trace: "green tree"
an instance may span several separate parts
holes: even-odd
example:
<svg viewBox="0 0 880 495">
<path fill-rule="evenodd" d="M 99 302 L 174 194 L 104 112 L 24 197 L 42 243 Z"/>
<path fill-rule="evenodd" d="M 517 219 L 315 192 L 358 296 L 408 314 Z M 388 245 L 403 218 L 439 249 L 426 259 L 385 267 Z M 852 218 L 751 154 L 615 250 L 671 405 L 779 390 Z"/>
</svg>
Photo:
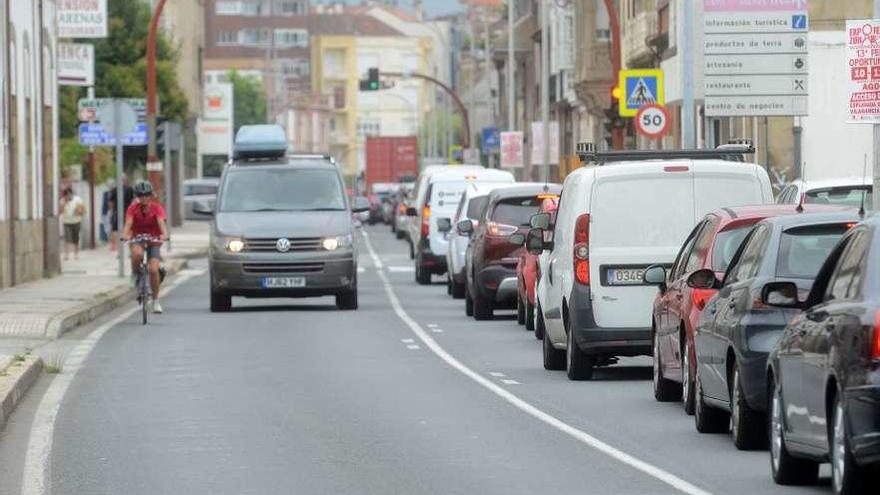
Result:
<svg viewBox="0 0 880 495">
<path fill-rule="evenodd" d="M 265 124 L 267 121 L 267 102 L 265 93 L 261 83 L 257 78 L 250 76 L 244 76 L 233 70 L 228 73 L 229 82 L 233 85 L 234 115 L 234 122 L 236 132 L 242 125 Z"/>
</svg>

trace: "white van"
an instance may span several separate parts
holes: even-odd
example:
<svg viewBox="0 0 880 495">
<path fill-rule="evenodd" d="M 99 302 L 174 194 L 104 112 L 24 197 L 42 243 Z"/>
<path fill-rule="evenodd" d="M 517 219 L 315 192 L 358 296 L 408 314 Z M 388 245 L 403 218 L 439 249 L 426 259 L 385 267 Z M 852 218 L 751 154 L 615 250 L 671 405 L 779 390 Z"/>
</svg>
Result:
<svg viewBox="0 0 880 495">
<path fill-rule="evenodd" d="M 407 210 L 407 215 L 412 218 L 409 227 L 409 234 L 412 241 L 412 253 L 415 264 L 416 281 L 423 285 L 431 284 L 431 274 L 445 274 L 447 265 L 448 236 L 452 228 L 452 219 L 468 184 L 477 183 L 512 183 L 516 180 L 510 172 L 476 166 L 451 166 L 441 168 L 429 167 L 418 178 L 413 202 Z"/>
<path fill-rule="evenodd" d="M 545 329 L 543 352 L 545 369 L 566 369 L 569 379 L 591 379 L 594 367 L 613 364 L 618 356 L 651 355 L 651 316 L 656 287 L 644 284 L 641 272 L 651 264 L 671 264 L 687 234 L 707 212 L 721 207 L 773 203 L 770 179 L 763 167 L 755 164 L 727 160 L 737 153 L 712 155 L 710 150 L 698 150 L 692 158 L 682 158 L 687 152 L 674 152 L 636 152 L 626 161 L 616 161 L 614 152 L 593 155 L 608 155 L 613 163 L 581 168 L 570 174 L 564 182 L 551 243 L 543 243 L 543 238 L 531 243 L 542 231 L 536 229 L 529 233 L 530 247 L 545 248 L 537 293 L 536 326 Z"/>
</svg>

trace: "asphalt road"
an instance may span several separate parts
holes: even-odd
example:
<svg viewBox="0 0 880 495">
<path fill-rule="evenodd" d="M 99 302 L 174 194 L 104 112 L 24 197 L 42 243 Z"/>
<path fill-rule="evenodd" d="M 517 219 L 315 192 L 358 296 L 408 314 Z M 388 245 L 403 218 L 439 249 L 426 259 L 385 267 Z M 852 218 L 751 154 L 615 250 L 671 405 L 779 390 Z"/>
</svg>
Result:
<svg viewBox="0 0 880 495">
<path fill-rule="evenodd" d="M 679 404 L 656 404 L 651 393 L 649 358 L 629 359 L 597 373 L 592 382 L 569 382 L 562 373 L 542 370 L 540 343 L 515 323 L 512 312 L 500 314 L 493 322 L 477 322 L 464 316 L 463 302 L 450 299 L 438 276 L 433 287 L 416 286 L 405 243 L 395 240 L 384 226 L 366 229 L 381 265 L 378 269 L 361 239 L 360 310 L 339 313 L 330 298 L 309 300 L 235 300 L 232 314 L 209 314 L 207 307 L 207 277 L 203 274 L 185 281 L 162 301 L 166 312 L 143 328 L 134 315 L 109 329 L 82 365 L 61 400 L 56 419 L 47 480 L 51 494 L 148 494 L 179 493 L 245 494 L 289 493 L 306 494 L 629 494 L 708 493 L 722 494 L 831 493 L 827 486 L 784 488 L 772 484 L 766 452 L 737 452 L 727 435 L 699 435 Z M 0 438 L 0 462 L 26 450 L 31 415 L 39 412 L 39 395 L 49 387 L 44 377 Z M 21 476 L 0 477 L 0 493 L 14 493 Z M 400 301 L 395 307 L 388 290 Z M 20 467 L 10 459 L 5 466 Z"/>
</svg>

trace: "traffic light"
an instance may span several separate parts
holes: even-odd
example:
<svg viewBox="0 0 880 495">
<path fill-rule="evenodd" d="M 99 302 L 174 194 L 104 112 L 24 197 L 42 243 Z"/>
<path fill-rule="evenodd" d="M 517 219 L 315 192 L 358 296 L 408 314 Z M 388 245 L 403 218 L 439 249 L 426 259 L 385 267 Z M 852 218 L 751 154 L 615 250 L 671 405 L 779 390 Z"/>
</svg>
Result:
<svg viewBox="0 0 880 495">
<path fill-rule="evenodd" d="M 359 87 L 360 91 L 376 91 L 380 89 L 380 73 L 378 68 L 373 67 L 368 69 L 368 75 L 367 79 L 359 81 Z"/>
</svg>

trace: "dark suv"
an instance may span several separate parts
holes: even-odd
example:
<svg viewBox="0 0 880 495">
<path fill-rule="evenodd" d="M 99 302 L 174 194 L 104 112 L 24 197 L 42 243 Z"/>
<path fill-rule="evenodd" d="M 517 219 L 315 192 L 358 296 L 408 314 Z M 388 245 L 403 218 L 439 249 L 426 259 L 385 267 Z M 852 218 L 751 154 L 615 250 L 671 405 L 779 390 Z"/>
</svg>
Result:
<svg viewBox="0 0 880 495">
<path fill-rule="evenodd" d="M 353 241 L 352 214 L 339 169 L 329 157 L 286 155 L 287 143 L 279 126 L 242 126 L 236 137 L 235 159 L 222 175 L 215 209 L 197 204 L 196 212 L 212 214 L 209 256 L 211 311 L 226 311 L 230 309 L 232 296 L 257 297 L 296 297 L 335 296 L 338 309 L 356 309 L 358 305 L 357 292 L 357 255 Z"/>
<path fill-rule="evenodd" d="M 466 313 L 478 320 L 491 319 L 495 308 L 515 308 L 518 293 L 516 269 L 523 246 L 510 243 L 510 236 L 516 233 L 527 234 L 531 216 L 539 212 L 544 199 L 558 197 L 562 188 L 559 184 L 534 183 L 506 186 L 492 190 L 475 230 L 470 220 L 460 222 L 456 227 L 460 233 L 472 235 L 466 258 Z"/>
</svg>

